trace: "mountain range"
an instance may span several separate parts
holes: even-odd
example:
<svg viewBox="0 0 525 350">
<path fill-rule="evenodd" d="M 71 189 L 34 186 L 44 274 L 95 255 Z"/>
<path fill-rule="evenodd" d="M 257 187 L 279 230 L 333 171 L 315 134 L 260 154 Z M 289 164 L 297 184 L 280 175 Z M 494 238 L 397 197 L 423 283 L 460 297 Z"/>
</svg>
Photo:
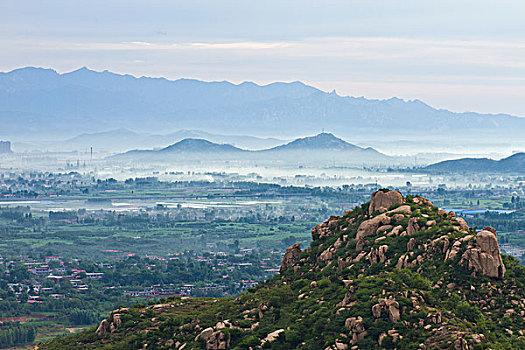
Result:
<svg viewBox="0 0 525 350">
<path fill-rule="evenodd" d="M 431 172 L 449 173 L 456 172 L 483 173 L 481 172 L 504 173 L 514 172 L 517 173 L 525 174 L 525 153 L 521 152 L 499 160 L 494 160 L 486 158 L 464 158 L 452 160 L 447 160 L 426 166 L 423 170 Z"/>
<path fill-rule="evenodd" d="M 159 149 L 187 138 L 193 138 L 204 139 L 216 143 L 225 143 L 248 149 L 263 149 L 272 147 L 285 143 L 285 140 L 274 138 L 263 138 L 245 135 L 227 135 L 211 133 L 200 130 L 190 130 L 184 129 L 174 132 L 166 134 L 156 134 L 137 132 L 124 128 L 120 128 L 102 132 L 90 133 L 83 133 L 77 136 L 63 140 L 45 141 L 36 140 L 32 142 L 15 143 L 15 148 L 19 151 L 43 150 L 56 151 L 85 151 L 93 147 L 95 152 L 104 152 L 117 153 L 139 148 L 147 149 L 152 148 Z"/>
<path fill-rule="evenodd" d="M 355 97 L 345 97 L 325 92 L 300 82 L 283 83 L 279 82 L 266 85 L 259 85 L 249 82 L 238 84 L 227 82 L 207 82 L 189 79 L 169 80 L 162 78 L 137 77 L 117 74 L 108 71 L 98 72 L 85 68 L 62 74 L 50 69 L 27 67 L 0 74 L 0 137 L 55 138 L 84 133 L 92 133 L 122 128 L 157 134 L 167 130 L 188 129 L 204 129 L 209 132 L 228 134 L 272 135 L 283 137 L 300 134 L 312 134 L 323 128 L 329 130 L 338 124 L 337 133 L 347 137 L 365 134 L 374 135 L 376 139 L 389 136 L 447 136 L 453 134 L 474 136 L 484 132 L 493 135 L 504 135 L 508 138 L 521 137 L 520 130 L 525 129 L 525 118 L 501 114 L 458 113 L 433 108 L 418 100 L 405 101 L 397 98 L 385 100 L 373 100 Z"/>
</svg>

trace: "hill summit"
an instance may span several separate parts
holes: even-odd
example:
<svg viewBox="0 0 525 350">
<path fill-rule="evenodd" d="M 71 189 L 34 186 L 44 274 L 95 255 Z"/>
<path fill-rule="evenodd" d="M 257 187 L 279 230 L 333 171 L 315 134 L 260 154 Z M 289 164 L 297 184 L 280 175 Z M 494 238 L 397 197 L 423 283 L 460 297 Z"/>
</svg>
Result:
<svg viewBox="0 0 525 350">
<path fill-rule="evenodd" d="M 244 151 L 232 145 L 226 144 L 220 144 L 214 143 L 204 139 L 186 138 L 176 143 L 162 149 L 158 152 L 241 152 Z"/>
<path fill-rule="evenodd" d="M 339 216 L 333 216 L 312 229 L 313 242 L 303 252 L 298 244 L 289 247 L 283 258 L 280 274 L 235 298 L 168 298 L 157 304 L 136 306 L 114 310 L 95 328 L 42 345 L 39 349 L 260 349 L 458 349 L 525 349 L 525 268 L 512 258 L 500 255 L 496 231 L 490 227 L 479 230 L 469 227 L 464 220 L 437 208 L 427 199 L 417 196 L 403 196 L 397 191 L 381 190 L 373 193 L 370 201 Z"/>
<path fill-rule="evenodd" d="M 344 151 L 351 150 L 351 151 L 358 150 L 362 150 L 362 148 L 349 143 L 337 137 L 330 133 L 324 133 L 324 132 L 314 136 L 306 137 L 297 139 L 284 145 L 278 146 L 273 148 L 272 150 L 305 150 L 309 149 L 318 150 L 340 150 Z"/>
</svg>

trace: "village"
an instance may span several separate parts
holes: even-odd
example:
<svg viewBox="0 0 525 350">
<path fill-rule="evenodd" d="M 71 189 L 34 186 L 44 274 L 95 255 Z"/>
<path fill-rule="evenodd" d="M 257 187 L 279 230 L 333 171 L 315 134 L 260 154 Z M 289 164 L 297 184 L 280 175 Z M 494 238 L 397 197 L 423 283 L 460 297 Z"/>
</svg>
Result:
<svg viewBox="0 0 525 350">
<path fill-rule="evenodd" d="M 281 251 L 270 252 L 270 256 L 261 260 L 250 258 L 253 249 L 242 249 L 239 253 L 230 255 L 223 252 L 209 252 L 204 255 L 185 253 L 176 253 L 169 257 L 147 256 L 142 260 L 130 253 L 126 260 L 115 262 L 81 262 L 77 259 L 67 259 L 56 256 L 47 256 L 42 259 L 23 257 L 16 259 L 0 258 L 0 263 L 4 268 L 3 275 L 0 280 L 6 284 L 8 296 L 13 295 L 18 303 L 43 303 L 48 300 L 70 299 L 82 295 L 89 295 L 92 291 L 109 293 L 132 298 L 157 298 L 175 296 L 224 296 L 233 295 L 256 285 L 261 278 L 269 277 L 279 271 Z M 169 273 L 169 266 L 182 261 L 186 264 L 195 264 L 208 270 L 209 280 L 195 282 L 195 278 L 170 280 L 162 277 L 163 283 L 147 285 L 147 278 L 142 281 L 131 277 L 134 283 L 130 285 L 123 285 L 112 277 L 118 272 L 128 273 L 130 269 L 146 269 L 137 273 L 138 279 L 145 272 L 160 276 Z M 257 279 L 249 277 L 256 270 Z"/>
</svg>

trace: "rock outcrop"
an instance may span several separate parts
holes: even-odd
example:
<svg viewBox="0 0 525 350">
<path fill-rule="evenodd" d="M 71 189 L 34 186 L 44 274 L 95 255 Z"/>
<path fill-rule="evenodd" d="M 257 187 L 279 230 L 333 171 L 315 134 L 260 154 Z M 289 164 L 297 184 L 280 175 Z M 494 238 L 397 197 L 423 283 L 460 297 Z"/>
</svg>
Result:
<svg viewBox="0 0 525 350">
<path fill-rule="evenodd" d="M 110 328 L 110 323 L 105 319 L 103 319 L 100 323 L 96 330 L 96 332 L 98 335 L 102 335 L 108 333 Z"/>
<path fill-rule="evenodd" d="M 408 235 L 412 235 L 414 233 L 420 230 L 420 226 L 419 226 L 417 218 L 410 218 L 406 231 Z"/>
<path fill-rule="evenodd" d="M 261 342 L 261 344 L 263 344 L 273 342 L 278 339 L 279 335 L 286 330 L 283 329 L 279 329 L 275 331 L 268 334 Z"/>
<path fill-rule="evenodd" d="M 230 335 L 225 333 L 220 330 L 216 330 L 210 327 L 203 330 L 196 338 L 196 340 L 203 339 L 206 344 L 206 350 L 219 350 L 226 349 L 230 348 Z"/>
<path fill-rule="evenodd" d="M 375 318 L 380 318 L 383 310 L 387 311 L 389 319 L 394 323 L 399 321 L 400 319 L 399 303 L 393 298 L 378 298 L 378 303 L 372 306 L 372 313 Z"/>
<path fill-rule="evenodd" d="M 376 233 L 379 227 L 383 225 L 390 224 L 391 219 L 386 213 L 377 216 L 373 218 L 362 222 L 358 228 L 355 240 L 358 241 L 367 236 Z"/>
<path fill-rule="evenodd" d="M 335 231 L 337 227 L 336 226 L 337 222 L 342 218 L 339 216 L 331 216 L 328 220 L 315 226 L 312 230 L 312 239 L 314 240 L 322 238 L 322 237 L 332 235 L 334 231 Z"/>
<path fill-rule="evenodd" d="M 108 319 L 103 319 L 100 323 L 96 330 L 97 335 L 102 335 L 108 333 L 112 333 L 116 331 L 120 327 L 122 323 L 121 318 L 121 312 L 127 311 L 129 308 L 120 308 L 110 312 Z"/>
<path fill-rule="evenodd" d="M 299 259 L 301 252 L 300 245 L 301 244 L 297 243 L 287 248 L 287 250 L 283 257 L 282 262 L 280 269 L 281 273 L 285 271 L 289 268 L 293 266 Z"/>
<path fill-rule="evenodd" d="M 345 328 L 349 330 L 350 343 L 353 345 L 365 338 L 367 334 L 367 333 L 366 329 L 363 323 L 363 318 L 359 316 L 360 317 L 353 317 L 346 319 L 345 324 Z"/>
<path fill-rule="evenodd" d="M 388 250 L 388 245 L 382 245 L 376 249 L 374 248 L 373 247 L 368 255 L 368 258 L 371 264 L 380 263 L 384 263 L 386 260 L 386 253 Z"/>
<path fill-rule="evenodd" d="M 502 260 L 497 240 L 496 230 L 491 227 L 486 227 L 476 235 L 475 244 L 470 243 L 466 250 L 463 254 L 460 263 L 465 264 L 471 269 L 482 274 L 483 275 L 494 278 L 503 278 L 506 269 Z"/>
<path fill-rule="evenodd" d="M 383 212 L 387 211 L 390 207 L 396 204 L 400 204 L 404 202 L 403 197 L 400 192 L 396 191 L 388 190 L 379 190 L 372 193 L 368 213 L 370 215 L 376 211 Z"/>
</svg>

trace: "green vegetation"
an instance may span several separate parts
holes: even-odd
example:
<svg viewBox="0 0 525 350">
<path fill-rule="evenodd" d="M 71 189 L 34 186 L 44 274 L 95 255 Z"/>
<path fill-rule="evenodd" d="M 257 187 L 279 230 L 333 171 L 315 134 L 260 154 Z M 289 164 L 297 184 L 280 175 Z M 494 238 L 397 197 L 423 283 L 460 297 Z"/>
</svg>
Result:
<svg viewBox="0 0 525 350">
<path fill-rule="evenodd" d="M 32 326 L 22 325 L 18 322 L 5 322 L 0 325 L 0 348 L 8 348 L 33 342 L 36 337 L 36 327 Z"/>
<path fill-rule="evenodd" d="M 141 304 L 113 311 L 95 332 L 95 328 L 41 345 L 41 349 L 132 349 L 146 347 L 157 349 L 179 348 L 192 349 L 216 349 L 220 348 L 245 349 L 256 346 L 268 349 L 326 349 L 347 348 L 356 345 L 361 349 L 388 348 L 421 349 L 421 343 L 426 348 L 519 349 L 525 347 L 525 303 L 525 268 L 510 256 L 503 259 L 506 269 L 504 277 L 489 277 L 491 266 L 476 268 L 471 266 L 468 253 L 473 249 L 488 249 L 475 240 L 477 232 L 467 228 L 451 214 L 439 210 L 422 197 L 407 196 L 403 207 L 386 214 L 374 213 L 371 218 L 367 213 L 368 204 L 346 213 L 343 217 L 333 217 L 315 229 L 312 245 L 297 256 L 289 252 L 281 274 L 259 284 L 236 298 L 169 298 L 150 305 Z M 380 214 L 388 224 L 373 227 Z"/>
<path fill-rule="evenodd" d="M 73 332 L 96 324 L 110 311 L 121 305 L 129 306 L 140 300 L 146 301 L 175 296 L 206 297 L 235 297 L 258 282 L 272 277 L 278 271 L 283 251 L 297 241 L 306 247 L 311 241 L 310 228 L 323 219 L 361 203 L 377 185 L 345 185 L 339 188 L 317 188 L 282 186 L 247 182 L 162 182 L 155 178 L 140 178 L 117 181 L 113 179 L 99 180 L 75 172 L 66 174 L 16 174 L 0 177 L 0 193 L 4 198 L 0 213 L 0 321 L 19 321 L 22 326 L 34 326 L 37 330 L 35 343 Z M 488 208 L 498 210 L 519 207 L 523 201 L 514 192 L 521 193 L 521 188 L 488 188 L 474 187 L 463 190 L 453 190 L 440 186 L 422 191 L 440 206 L 459 209 Z M 523 246 L 523 209 L 511 213 L 483 212 L 479 213 L 466 211 L 461 214 L 473 226 L 494 226 L 506 252 L 523 259 L 519 253 Z M 321 270 L 319 277 L 310 274 L 291 283 L 289 291 L 307 290 L 310 282 L 315 280 L 320 290 L 336 296 L 344 287 L 334 287 L 333 270 L 340 276 L 339 265 L 333 264 Z M 271 328 L 254 329 L 244 334 L 251 320 L 238 319 L 242 332 L 232 329 L 230 336 L 239 340 L 239 348 L 247 348 L 262 340 L 262 334 Z M 428 285 L 434 283 L 429 270 L 422 275 L 404 274 L 394 276 L 408 286 L 429 290 Z M 381 265 L 377 264 L 364 268 L 358 262 L 348 267 L 348 278 L 354 279 L 367 274 L 375 276 L 383 274 Z M 406 250 L 408 237 L 387 237 L 373 245 L 374 250 L 387 243 L 390 252 Z M 382 278 L 364 279 L 355 295 L 364 301 L 379 284 L 386 283 Z M 327 240 L 314 240 L 309 258 L 316 260 L 320 247 L 335 244 L 338 237 L 334 235 Z M 434 228 L 413 235 L 419 239 L 428 239 L 453 227 L 450 223 L 438 229 Z M 304 329 L 282 335 L 292 343 L 298 341 Z M 337 249 L 332 259 L 352 259 L 345 250 Z M 358 227 L 341 223 L 350 235 L 355 235 Z M 355 217 L 366 212 L 366 205 L 351 211 Z M 391 224 L 406 227 L 409 221 L 407 217 Z M 328 326 L 320 321 L 307 325 L 319 329 Z M 349 240 L 345 249 L 356 249 L 356 242 Z M 424 215 L 435 215 L 434 211 L 423 207 Z M 272 297 L 271 306 L 279 303 L 279 297 Z M 462 303 L 462 312 L 474 312 Z M 443 297 L 427 292 L 428 297 L 438 299 Z M 421 225 L 430 218 L 418 217 Z M 96 278 L 90 278 L 87 274 L 101 274 Z"/>
</svg>

